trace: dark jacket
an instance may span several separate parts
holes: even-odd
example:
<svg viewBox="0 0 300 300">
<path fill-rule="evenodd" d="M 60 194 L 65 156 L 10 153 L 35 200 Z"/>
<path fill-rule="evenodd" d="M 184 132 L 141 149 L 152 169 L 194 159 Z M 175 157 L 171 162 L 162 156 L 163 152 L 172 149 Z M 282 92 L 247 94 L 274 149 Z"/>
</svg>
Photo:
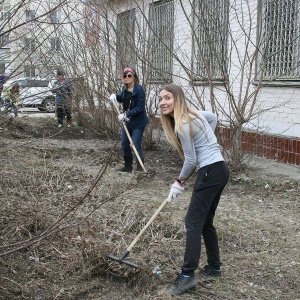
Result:
<svg viewBox="0 0 300 300">
<path fill-rule="evenodd" d="M 130 121 L 126 121 L 126 124 L 128 128 L 142 128 L 146 126 L 149 122 L 146 112 L 145 107 L 145 93 L 143 87 L 139 84 L 135 84 L 134 87 L 132 94 L 132 100 L 129 109 L 128 109 L 126 114 Z M 126 88 L 123 86 L 121 93 L 116 95 L 116 97 L 118 102 L 123 102 L 123 100 Z"/>
<path fill-rule="evenodd" d="M 60 81 L 55 81 L 52 90 L 52 92 L 55 93 L 55 101 L 57 105 L 70 105 L 72 94 L 72 86 L 69 80 L 64 80 L 63 83 L 58 82 Z"/>
</svg>

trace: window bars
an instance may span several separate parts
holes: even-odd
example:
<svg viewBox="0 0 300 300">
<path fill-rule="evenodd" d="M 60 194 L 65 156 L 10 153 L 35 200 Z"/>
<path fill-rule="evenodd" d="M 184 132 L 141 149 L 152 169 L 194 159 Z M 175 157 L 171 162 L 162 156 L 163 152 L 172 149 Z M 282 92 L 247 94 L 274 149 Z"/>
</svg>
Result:
<svg viewBox="0 0 300 300">
<path fill-rule="evenodd" d="M 130 66 L 135 67 L 137 54 L 137 50 L 135 46 L 135 11 L 133 8 L 132 10 L 126 11 L 117 15 L 117 42 L 116 53 L 117 65 L 116 63 L 117 68 L 117 72 L 121 72 L 125 66 Z"/>
<path fill-rule="evenodd" d="M 266 0 L 262 1 L 261 29 L 262 51 L 261 65 L 263 69 L 264 79 L 268 79 L 270 80 L 278 78 L 283 79 L 299 79 L 299 8 L 299 0 L 277 0 L 279 1 Z"/>
<path fill-rule="evenodd" d="M 174 1 L 161 1 L 163 2 L 152 3 L 150 6 L 149 35 L 150 39 L 149 50 L 149 61 L 151 73 L 150 80 L 155 81 L 170 82 L 172 79 L 173 51 L 174 29 Z"/>
<path fill-rule="evenodd" d="M 195 0 L 193 8 L 194 9 L 193 38 L 193 47 L 194 51 L 193 60 L 193 65 L 194 79 L 203 81 L 212 80 L 222 80 L 226 74 L 227 58 L 229 14 L 229 0 Z"/>
</svg>

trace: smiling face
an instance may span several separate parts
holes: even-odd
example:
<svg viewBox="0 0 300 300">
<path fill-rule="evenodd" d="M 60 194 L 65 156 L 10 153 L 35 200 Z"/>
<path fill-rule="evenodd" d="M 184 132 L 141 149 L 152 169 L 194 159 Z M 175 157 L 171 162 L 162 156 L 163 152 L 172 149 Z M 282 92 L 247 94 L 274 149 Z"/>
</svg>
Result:
<svg viewBox="0 0 300 300">
<path fill-rule="evenodd" d="M 159 107 L 163 115 L 170 115 L 172 116 L 174 112 L 174 105 L 175 101 L 174 97 L 172 93 L 163 89 L 163 90 L 160 91 L 159 96 Z"/>
</svg>

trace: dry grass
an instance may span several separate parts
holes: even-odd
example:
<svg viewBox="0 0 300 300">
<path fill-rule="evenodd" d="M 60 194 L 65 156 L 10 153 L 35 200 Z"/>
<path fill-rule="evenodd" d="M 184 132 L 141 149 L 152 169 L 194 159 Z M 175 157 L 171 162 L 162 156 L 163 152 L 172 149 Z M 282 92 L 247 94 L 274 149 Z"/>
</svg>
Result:
<svg viewBox="0 0 300 300">
<path fill-rule="evenodd" d="M 0 251 L 0 299 L 113 299 L 211 299 L 299 299 L 300 290 L 297 284 L 299 273 L 299 182 L 277 178 L 267 179 L 252 170 L 246 170 L 249 181 L 236 180 L 238 174 L 233 174 L 219 206 L 216 222 L 219 231 L 224 277 L 220 280 L 199 278 L 197 289 L 181 297 L 170 297 L 168 291 L 182 262 L 185 235 L 184 218 L 192 187 L 188 187 L 183 196 L 166 207 L 136 245 L 127 258 L 140 266 L 137 270 L 107 259 L 107 254 L 121 255 L 162 202 L 167 194 L 172 178 L 179 172 L 180 164 L 177 155 L 162 146 L 154 151 L 146 151 L 146 167 L 150 173 L 131 176 L 118 173 L 114 167 L 122 162 L 119 149 L 115 150 L 104 174 L 93 189 L 98 173 L 104 165 L 114 141 L 100 139 L 90 135 L 81 128 L 71 128 L 61 131 L 54 127 L 53 121 L 38 120 L 24 123 L 20 120 L 17 124 L 1 124 L 4 133 L 0 139 L 1 162 L 0 195 L 1 208 L 0 225 L 1 240 Z M 160 267 L 161 275 L 151 273 L 156 266 Z M 205 265 L 205 252 L 202 253 L 201 266 Z"/>
</svg>

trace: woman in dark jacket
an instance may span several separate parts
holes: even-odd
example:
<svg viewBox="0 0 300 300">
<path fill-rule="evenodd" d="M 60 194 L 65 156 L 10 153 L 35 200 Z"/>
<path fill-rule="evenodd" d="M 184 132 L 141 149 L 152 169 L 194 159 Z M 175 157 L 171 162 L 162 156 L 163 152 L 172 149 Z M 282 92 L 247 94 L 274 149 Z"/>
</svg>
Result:
<svg viewBox="0 0 300 300">
<path fill-rule="evenodd" d="M 113 94 L 109 97 L 111 101 L 117 101 L 123 104 L 123 112 L 117 117 L 120 122 L 124 121 L 136 149 L 143 163 L 144 161 L 144 157 L 142 149 L 142 139 L 145 128 L 149 121 L 145 109 L 145 92 L 143 88 L 139 83 L 139 79 L 134 69 L 130 67 L 126 67 L 123 72 L 122 80 L 124 84 L 120 94 Z M 121 143 L 125 165 L 120 171 L 125 172 L 132 172 L 133 157 L 129 139 L 124 128 L 122 128 Z M 136 162 L 138 171 L 143 170 L 137 159 Z"/>
</svg>

